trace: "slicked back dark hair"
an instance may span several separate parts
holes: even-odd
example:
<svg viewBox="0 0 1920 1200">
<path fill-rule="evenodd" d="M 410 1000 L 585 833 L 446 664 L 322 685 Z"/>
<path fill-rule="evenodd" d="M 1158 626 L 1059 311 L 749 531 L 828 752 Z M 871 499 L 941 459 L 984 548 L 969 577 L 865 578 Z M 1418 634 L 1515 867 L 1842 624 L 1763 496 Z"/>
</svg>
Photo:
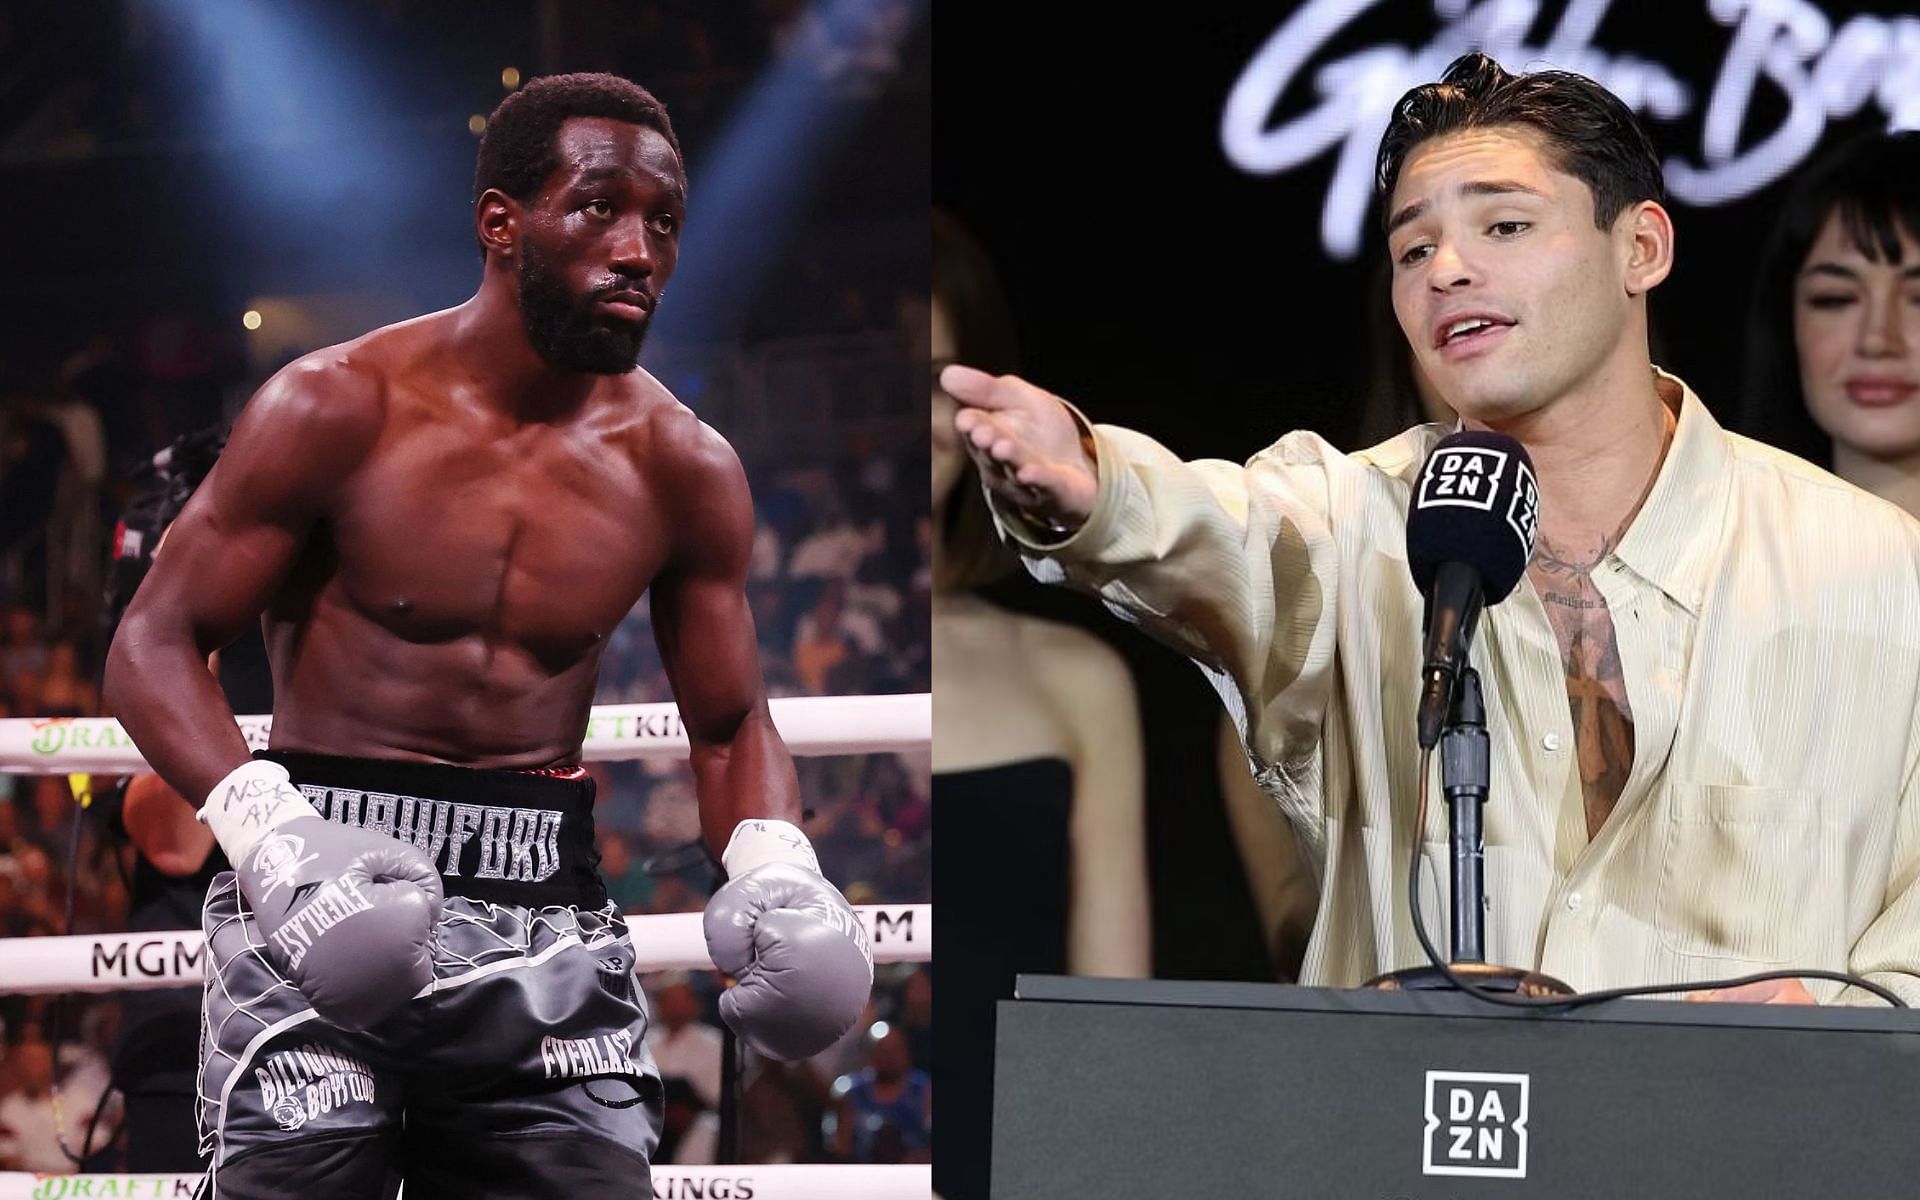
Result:
<svg viewBox="0 0 1920 1200">
<path fill-rule="evenodd" d="M 473 192 L 475 203 L 488 188 L 496 188 L 522 204 L 532 199 L 560 164 L 556 148 L 556 136 L 566 120 L 577 117 L 609 118 L 654 129 L 664 136 L 678 158 L 682 152 L 663 104 L 646 89 L 620 76 L 602 73 L 579 73 L 537 77 L 507 97 L 491 114 L 479 146 Z"/>
<path fill-rule="evenodd" d="M 1396 103 L 1390 123 L 1383 134 L 1376 163 L 1376 191 L 1383 228 L 1392 215 L 1387 211 L 1396 181 L 1410 152 L 1425 141 L 1463 131 L 1503 126 L 1524 126 L 1537 132 L 1545 141 L 1552 167 L 1582 181 L 1592 194 L 1597 227 L 1608 230 L 1625 207 L 1645 200 L 1666 201 L 1659 159 L 1643 127 L 1622 101 L 1588 77 L 1552 69 L 1515 76 L 1489 57 L 1477 52 L 1461 56 L 1448 66 L 1439 81 L 1411 89 Z"/>
<path fill-rule="evenodd" d="M 1830 150 L 1798 174 L 1776 218 L 1761 256 L 1761 266 L 1750 294 L 1743 380 L 1739 405 L 1730 425 L 1739 431 L 1825 467 L 1832 466 L 1832 441 L 1811 417 L 1801 387 L 1799 354 L 1794 333 L 1795 282 L 1827 217 L 1837 213 L 1847 240 L 1871 262 L 1904 266 L 1900 233 L 1920 241 L 1920 131 L 1857 134 Z"/>
</svg>

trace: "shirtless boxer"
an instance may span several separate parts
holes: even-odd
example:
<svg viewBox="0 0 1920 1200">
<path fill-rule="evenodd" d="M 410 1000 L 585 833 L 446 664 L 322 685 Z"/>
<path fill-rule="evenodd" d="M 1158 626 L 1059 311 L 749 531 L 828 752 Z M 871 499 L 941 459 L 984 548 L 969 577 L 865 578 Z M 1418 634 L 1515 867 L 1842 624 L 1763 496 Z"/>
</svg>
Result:
<svg viewBox="0 0 1920 1200">
<path fill-rule="evenodd" d="M 203 913 L 211 968 L 203 1008 L 199 1114 L 213 1196 L 386 1196 L 404 1176 L 410 1195 L 557 1197 L 616 1181 L 622 1194 L 649 1195 L 647 1160 L 660 1132 L 660 1083 L 643 1047 L 646 1022 L 626 927 L 602 888 L 592 844 L 592 785 L 578 765 L 602 648 L 644 591 L 689 740 L 705 838 L 731 879 L 709 903 L 704 924 L 716 965 L 736 978 L 721 1011 L 748 1043 L 778 1059 L 815 1054 L 848 1030 L 871 993 L 872 961 L 862 929 L 800 832 L 797 775 L 769 716 L 744 586 L 753 522 L 748 486 L 732 449 L 635 364 L 648 321 L 675 266 L 687 191 L 678 145 L 663 107 L 642 88 L 608 75 L 537 79 L 495 111 L 479 149 L 474 220 L 486 268 L 470 301 L 301 358 L 268 381 L 239 417 L 219 463 L 180 515 L 120 626 L 108 660 L 107 701 L 159 775 L 192 798 L 237 872 L 217 877 Z M 270 749 L 251 758 L 206 657 L 262 618 L 277 691 Z"/>
</svg>

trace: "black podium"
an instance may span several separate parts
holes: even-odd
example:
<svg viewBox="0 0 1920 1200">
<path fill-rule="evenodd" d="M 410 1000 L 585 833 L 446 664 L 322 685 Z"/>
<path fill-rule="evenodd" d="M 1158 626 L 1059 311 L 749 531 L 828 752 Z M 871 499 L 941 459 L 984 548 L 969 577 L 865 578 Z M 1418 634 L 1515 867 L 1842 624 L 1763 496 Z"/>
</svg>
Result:
<svg viewBox="0 0 1920 1200">
<path fill-rule="evenodd" d="M 1559 1014 L 1500 1009 L 1457 993 L 1351 991 L 1267 985 L 1024 977 L 998 1012 L 992 1179 L 994 1200 L 1303 1197 L 1312 1200 L 1517 1200 L 1521 1197 L 1718 1200 L 1909 1200 L 1920 1195 L 1920 1021 L 1915 1011 L 1615 1001 Z"/>
</svg>

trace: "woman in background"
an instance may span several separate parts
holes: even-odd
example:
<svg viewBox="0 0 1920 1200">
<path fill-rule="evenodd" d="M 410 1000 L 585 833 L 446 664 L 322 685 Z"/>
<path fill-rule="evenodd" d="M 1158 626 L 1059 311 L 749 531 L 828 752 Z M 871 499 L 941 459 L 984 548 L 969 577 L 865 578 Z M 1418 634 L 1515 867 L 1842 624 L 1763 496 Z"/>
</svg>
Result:
<svg viewBox="0 0 1920 1200">
<path fill-rule="evenodd" d="M 933 603 L 935 892 L 946 899 L 940 931 L 934 1048 L 941 1096 L 934 1160 L 935 1190 L 946 1200 L 987 1196 L 994 1001 L 1010 997 L 1017 972 L 1146 977 L 1151 955 L 1142 752 L 1134 686 L 1126 663 L 1105 642 L 1081 629 L 1010 612 L 977 592 L 1018 565 L 997 537 L 973 468 L 952 427 L 954 401 L 932 388 Z M 996 371 L 1013 369 L 1011 325 L 990 262 L 978 243 L 946 213 L 933 214 L 932 377 L 953 361 Z"/>
<path fill-rule="evenodd" d="M 1920 516 L 1920 130 L 1855 138 L 1812 166 L 1794 184 L 1770 238 L 1753 295 L 1739 431 L 1829 468 L 1848 481 Z"/>
</svg>

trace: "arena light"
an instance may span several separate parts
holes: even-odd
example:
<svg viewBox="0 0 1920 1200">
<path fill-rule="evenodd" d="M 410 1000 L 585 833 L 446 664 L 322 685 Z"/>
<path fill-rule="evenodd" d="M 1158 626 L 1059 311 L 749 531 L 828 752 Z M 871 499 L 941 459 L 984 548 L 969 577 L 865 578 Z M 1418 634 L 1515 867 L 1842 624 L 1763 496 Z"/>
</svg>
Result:
<svg viewBox="0 0 1920 1200">
<path fill-rule="evenodd" d="M 420 134 L 403 120 L 424 68 L 395 60 L 395 47 L 357 32 L 350 6 L 281 3 L 277 0 L 197 0 L 140 6 L 156 25 L 165 26 L 163 43 L 173 51 L 151 86 L 171 93 L 167 107 L 178 119 L 171 133 L 205 152 L 185 176 L 197 203 L 221 215 L 221 235 L 211 240 L 213 265 L 242 297 L 265 290 L 300 291 L 322 278 L 334 286 L 346 275 L 392 270 L 391 247 L 400 243 L 407 205 L 442 188 L 432 159 L 417 152 Z M 446 135 L 459 142 L 457 127 Z"/>
<path fill-rule="evenodd" d="M 258 172 L 251 185 L 280 194 L 296 194 L 327 178 L 359 173 L 379 164 L 379 139 L 367 136 L 389 111 L 391 69 L 345 30 L 323 19 L 326 8 L 252 0 L 196 0 L 191 4 L 158 6 L 155 13 L 178 24 L 183 35 L 179 84 L 193 94 L 201 127 L 197 132 L 249 151 Z M 260 151 L 286 150 L 297 141 L 302 156 L 318 156 L 296 172 Z"/>
<path fill-rule="evenodd" d="M 804 36 L 754 84 L 714 144 L 700 151 L 689 167 L 690 206 L 677 272 L 654 324 L 654 343 L 687 344 L 724 338 L 734 330 L 760 276 L 780 260 L 780 249 L 802 211 L 813 183 L 831 167 L 836 135 L 852 127 L 863 106 L 842 95 L 821 55 L 810 53 Z M 927 11 L 927 0 L 817 0 L 809 19 L 836 39 L 833 51 L 851 61 L 841 48 L 896 36 L 902 44 Z"/>
</svg>

